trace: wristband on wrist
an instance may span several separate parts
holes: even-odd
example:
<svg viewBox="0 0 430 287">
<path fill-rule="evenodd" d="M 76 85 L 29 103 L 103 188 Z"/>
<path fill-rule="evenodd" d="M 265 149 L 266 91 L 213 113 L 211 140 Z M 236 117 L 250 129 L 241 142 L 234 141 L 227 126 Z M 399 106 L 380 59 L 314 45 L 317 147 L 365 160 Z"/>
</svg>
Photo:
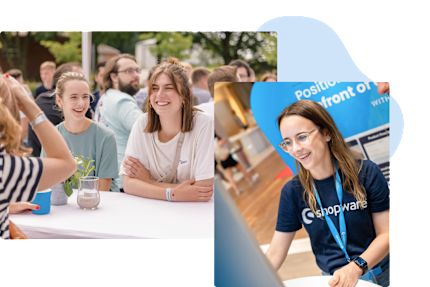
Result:
<svg viewBox="0 0 430 287">
<path fill-rule="evenodd" d="M 172 189 L 170 188 L 166 188 L 165 191 L 166 200 L 168 201 L 172 201 L 171 195 L 172 191 Z"/>
<path fill-rule="evenodd" d="M 40 112 L 30 123 L 30 124 L 33 128 L 38 125 L 42 123 L 47 120 L 48 120 L 48 119 L 44 112 Z"/>
<path fill-rule="evenodd" d="M 360 257 L 356 257 L 353 261 L 362 271 L 362 275 L 363 275 L 368 271 L 368 267 L 367 263 L 364 259 Z"/>
</svg>

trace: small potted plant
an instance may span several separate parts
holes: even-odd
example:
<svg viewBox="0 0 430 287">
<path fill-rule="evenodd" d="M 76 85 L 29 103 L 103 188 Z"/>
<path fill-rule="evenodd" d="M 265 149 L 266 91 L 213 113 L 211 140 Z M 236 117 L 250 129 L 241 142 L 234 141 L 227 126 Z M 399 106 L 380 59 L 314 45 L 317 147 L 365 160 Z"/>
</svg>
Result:
<svg viewBox="0 0 430 287">
<path fill-rule="evenodd" d="M 81 177 L 88 176 L 95 168 L 94 164 L 94 160 L 85 157 L 80 155 L 74 157 L 75 160 L 78 167 L 77 171 L 63 183 L 58 184 L 52 188 L 51 199 L 51 205 L 63 205 L 67 204 L 68 197 L 72 195 L 74 188 L 78 188 L 79 180 Z"/>
</svg>

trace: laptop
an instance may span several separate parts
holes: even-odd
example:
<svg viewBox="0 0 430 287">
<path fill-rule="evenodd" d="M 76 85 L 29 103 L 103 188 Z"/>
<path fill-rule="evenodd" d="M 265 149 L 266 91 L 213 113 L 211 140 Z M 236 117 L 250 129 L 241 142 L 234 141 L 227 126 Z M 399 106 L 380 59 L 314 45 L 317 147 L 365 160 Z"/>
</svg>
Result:
<svg viewBox="0 0 430 287">
<path fill-rule="evenodd" d="M 283 287 L 284 285 L 262 251 L 254 236 L 250 231 L 230 195 L 219 178 L 216 175 L 215 180 L 215 279 L 215 286 L 220 287 L 238 286 L 257 287 L 265 286 Z"/>
</svg>

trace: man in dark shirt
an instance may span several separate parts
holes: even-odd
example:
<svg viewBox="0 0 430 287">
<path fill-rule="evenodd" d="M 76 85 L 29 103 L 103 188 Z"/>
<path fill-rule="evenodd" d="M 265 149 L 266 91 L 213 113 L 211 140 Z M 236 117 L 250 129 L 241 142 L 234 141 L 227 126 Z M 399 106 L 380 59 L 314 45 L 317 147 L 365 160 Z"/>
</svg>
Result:
<svg viewBox="0 0 430 287">
<path fill-rule="evenodd" d="M 105 67 L 106 62 L 102 62 L 97 64 L 96 68 L 95 83 L 95 87 L 96 91 L 92 92 L 94 97 L 90 105 L 92 112 L 95 113 L 98 102 L 100 98 L 104 93 L 103 84 L 103 78 Z"/>
<path fill-rule="evenodd" d="M 35 95 L 35 99 L 41 94 L 50 91 L 54 88 L 53 85 L 53 77 L 56 69 L 56 65 L 54 62 L 50 61 L 44 61 L 40 66 L 40 76 L 42 83 L 41 85 L 36 88 Z"/>
</svg>

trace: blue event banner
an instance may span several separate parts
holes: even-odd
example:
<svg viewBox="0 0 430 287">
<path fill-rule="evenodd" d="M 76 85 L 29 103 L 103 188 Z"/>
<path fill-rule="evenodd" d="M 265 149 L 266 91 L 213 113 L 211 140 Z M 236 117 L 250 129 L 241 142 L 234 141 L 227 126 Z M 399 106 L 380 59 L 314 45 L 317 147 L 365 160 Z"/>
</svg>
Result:
<svg viewBox="0 0 430 287">
<path fill-rule="evenodd" d="M 251 110 L 258 124 L 268 139 L 278 152 L 286 164 L 295 172 L 295 166 L 293 158 L 281 150 L 278 146 L 282 139 L 277 124 L 277 118 L 286 107 L 299 100 L 310 100 L 318 102 L 330 113 L 344 138 L 348 138 L 355 135 L 371 130 L 389 123 L 389 94 L 378 94 L 377 87 L 374 82 L 280 82 L 276 83 L 260 82 L 256 82 L 253 86 L 251 93 Z"/>
</svg>

